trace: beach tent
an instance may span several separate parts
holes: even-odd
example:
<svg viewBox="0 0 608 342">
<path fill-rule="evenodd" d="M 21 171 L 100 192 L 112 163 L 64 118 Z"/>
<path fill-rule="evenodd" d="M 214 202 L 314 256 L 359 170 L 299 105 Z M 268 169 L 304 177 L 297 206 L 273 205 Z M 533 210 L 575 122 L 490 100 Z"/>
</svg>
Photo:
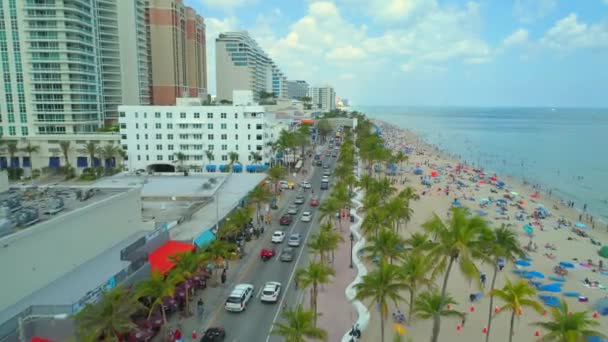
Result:
<svg viewBox="0 0 608 342">
<path fill-rule="evenodd" d="M 171 270 L 174 266 L 173 262 L 169 258 L 177 253 L 181 253 L 189 251 L 193 251 L 195 249 L 195 245 L 191 243 L 180 242 L 180 241 L 169 240 L 154 251 L 148 256 L 148 260 L 150 264 L 152 271 L 158 271 L 164 274 Z"/>
<path fill-rule="evenodd" d="M 601 257 L 606 258 L 608 258 L 608 246 L 603 246 L 599 251 L 598 253 Z"/>
</svg>

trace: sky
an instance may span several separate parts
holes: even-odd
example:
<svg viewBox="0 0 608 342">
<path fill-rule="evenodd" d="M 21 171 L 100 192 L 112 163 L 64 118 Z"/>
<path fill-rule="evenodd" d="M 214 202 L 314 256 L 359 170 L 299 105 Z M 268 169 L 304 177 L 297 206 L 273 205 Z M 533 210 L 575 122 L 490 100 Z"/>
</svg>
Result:
<svg viewBox="0 0 608 342">
<path fill-rule="evenodd" d="M 291 80 L 302 79 L 313 85 L 331 84 L 339 95 L 358 105 L 457 106 L 541 106 L 608 107 L 608 0 L 336 0 L 330 1 L 308 0 L 185 0 L 186 4 L 196 9 L 205 19 L 207 31 L 207 49 L 210 93 L 215 93 L 215 39 L 221 31 L 247 30 Z"/>
</svg>

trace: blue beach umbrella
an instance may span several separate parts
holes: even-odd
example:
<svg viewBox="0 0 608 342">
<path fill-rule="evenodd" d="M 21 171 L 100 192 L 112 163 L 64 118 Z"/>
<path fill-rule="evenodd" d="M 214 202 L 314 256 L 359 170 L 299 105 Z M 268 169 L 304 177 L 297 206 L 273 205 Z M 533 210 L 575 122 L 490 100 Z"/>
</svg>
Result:
<svg viewBox="0 0 608 342">
<path fill-rule="evenodd" d="M 525 232 L 529 233 L 527 234 L 532 234 L 534 233 L 534 229 L 529 225 L 525 225 L 523 228 Z"/>
<path fill-rule="evenodd" d="M 537 271 L 530 271 L 526 273 L 527 277 L 533 278 L 537 278 L 544 279 L 545 277 L 546 276 L 542 273 Z"/>
<path fill-rule="evenodd" d="M 515 261 L 515 264 L 519 266 L 528 267 L 532 264 L 531 263 L 525 260 L 522 260 L 520 259 Z"/>
<path fill-rule="evenodd" d="M 552 284 L 548 284 L 540 286 L 538 288 L 539 291 L 554 292 L 561 292 L 561 284 L 559 283 L 550 283 Z"/>
<path fill-rule="evenodd" d="M 567 268 L 574 268 L 574 264 L 570 263 L 571 262 L 562 261 L 558 264 L 561 266 Z"/>
</svg>

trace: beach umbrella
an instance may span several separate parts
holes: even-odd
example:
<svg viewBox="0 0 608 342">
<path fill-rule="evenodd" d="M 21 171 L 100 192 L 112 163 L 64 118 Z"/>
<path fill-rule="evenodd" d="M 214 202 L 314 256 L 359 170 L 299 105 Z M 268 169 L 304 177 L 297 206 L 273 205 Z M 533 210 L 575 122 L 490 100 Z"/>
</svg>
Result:
<svg viewBox="0 0 608 342">
<path fill-rule="evenodd" d="M 437 177 L 438 176 L 438 172 L 436 171 L 432 171 L 431 173 L 431 177 Z"/>
<path fill-rule="evenodd" d="M 561 292 L 561 284 L 559 283 L 550 283 L 552 284 L 548 284 L 540 286 L 538 288 L 539 291 L 554 292 Z"/>
<path fill-rule="evenodd" d="M 527 267 L 531 265 L 531 263 L 525 260 L 520 259 L 515 261 L 515 264 L 519 266 Z"/>
<path fill-rule="evenodd" d="M 603 246 L 599 251 L 598 253 L 601 257 L 606 258 L 608 258 L 608 246 Z"/>
<path fill-rule="evenodd" d="M 532 234 L 534 233 L 534 229 L 529 225 L 525 225 L 523 228 L 525 232 L 529 233 L 527 234 Z"/>
<path fill-rule="evenodd" d="M 503 181 L 498 181 L 497 184 L 498 187 L 503 187 L 505 184 L 505 182 Z"/>
<path fill-rule="evenodd" d="M 562 261 L 558 264 L 561 266 L 567 268 L 574 268 L 574 264 L 570 263 L 571 262 Z"/>
<path fill-rule="evenodd" d="M 531 278 L 537 278 L 544 279 L 545 277 L 546 276 L 542 273 L 537 271 L 530 271 L 525 274 Z"/>
<path fill-rule="evenodd" d="M 584 229 L 587 228 L 586 224 L 579 222 L 578 221 L 575 225 L 575 227 Z"/>
</svg>

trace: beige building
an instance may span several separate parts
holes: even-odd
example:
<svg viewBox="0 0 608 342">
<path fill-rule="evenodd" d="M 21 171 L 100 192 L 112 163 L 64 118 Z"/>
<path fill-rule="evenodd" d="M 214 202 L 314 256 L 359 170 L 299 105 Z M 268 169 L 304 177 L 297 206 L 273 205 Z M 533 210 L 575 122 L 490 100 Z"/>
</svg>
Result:
<svg viewBox="0 0 608 342">
<path fill-rule="evenodd" d="M 149 0 L 148 18 L 150 42 L 151 73 L 152 79 L 151 89 L 152 105 L 175 105 L 177 97 L 206 97 L 207 92 L 206 51 L 205 44 L 206 40 L 204 19 L 191 8 L 184 5 L 182 0 Z"/>
</svg>

